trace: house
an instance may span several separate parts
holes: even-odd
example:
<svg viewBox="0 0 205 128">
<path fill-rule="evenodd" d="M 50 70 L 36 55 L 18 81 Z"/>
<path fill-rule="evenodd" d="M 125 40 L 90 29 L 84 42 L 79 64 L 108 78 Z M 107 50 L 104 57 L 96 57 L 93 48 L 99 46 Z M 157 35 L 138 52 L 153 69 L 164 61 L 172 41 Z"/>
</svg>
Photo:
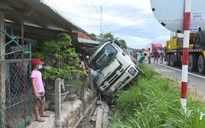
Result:
<svg viewBox="0 0 205 128">
<path fill-rule="evenodd" d="M 59 33 L 66 33 L 70 35 L 73 41 L 73 44 L 79 52 L 90 54 L 88 49 L 96 46 L 100 43 L 88 33 L 79 27 L 72 23 L 66 19 L 58 12 L 54 10 L 45 3 L 42 3 L 41 0 L 1 0 L 0 5 L 0 127 L 6 127 L 6 124 L 10 124 L 12 128 L 12 126 L 21 126 L 25 123 L 17 117 L 23 116 L 18 114 L 23 110 L 28 111 L 28 116 L 32 116 L 31 109 L 31 97 L 28 95 L 22 95 L 22 91 L 26 92 L 28 88 L 24 85 L 28 84 L 28 81 L 25 82 L 27 69 L 24 67 L 30 66 L 29 63 L 31 59 L 31 54 L 34 49 L 42 42 L 49 39 L 55 39 Z M 10 112 L 13 115 L 9 115 Z"/>
</svg>

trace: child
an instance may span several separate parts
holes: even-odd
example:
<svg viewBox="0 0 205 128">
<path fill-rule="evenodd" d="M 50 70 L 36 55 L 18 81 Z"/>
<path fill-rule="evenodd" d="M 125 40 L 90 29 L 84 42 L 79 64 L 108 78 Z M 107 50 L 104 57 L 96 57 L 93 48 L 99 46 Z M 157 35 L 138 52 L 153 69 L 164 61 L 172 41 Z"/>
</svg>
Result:
<svg viewBox="0 0 205 128">
<path fill-rule="evenodd" d="M 33 58 L 32 61 L 32 63 L 33 69 L 30 77 L 32 82 L 32 87 L 34 95 L 34 110 L 35 114 L 36 118 L 35 116 L 35 121 L 42 122 L 46 121 L 45 120 L 45 119 L 41 117 L 49 117 L 49 115 L 47 115 L 44 113 L 45 105 L 45 92 L 42 80 L 42 75 L 40 71 L 38 70 L 42 69 L 42 65 L 45 63 L 41 61 L 41 60 L 37 58 Z M 41 115 L 39 115 L 39 110 L 38 112 L 39 107 L 39 103 L 41 106 Z"/>
</svg>

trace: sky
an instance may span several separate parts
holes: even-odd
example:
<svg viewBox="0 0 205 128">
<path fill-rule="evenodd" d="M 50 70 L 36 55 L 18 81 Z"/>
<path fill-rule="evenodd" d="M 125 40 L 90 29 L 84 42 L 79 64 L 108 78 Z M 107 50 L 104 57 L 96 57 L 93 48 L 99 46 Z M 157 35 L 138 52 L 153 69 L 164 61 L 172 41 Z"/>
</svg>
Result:
<svg viewBox="0 0 205 128">
<path fill-rule="evenodd" d="M 77 26 L 78 26 L 90 34 L 93 33 L 98 36 L 101 33 L 112 33 L 116 38 L 125 40 L 128 47 L 138 49 L 146 48 L 146 45 L 153 43 L 162 43 L 164 47 L 165 43 L 166 45 L 166 40 L 170 40 L 170 31 L 162 26 L 160 24 L 154 16 L 151 10 L 150 0 L 42 0 L 51 6 L 55 10 L 65 18 Z"/>
</svg>

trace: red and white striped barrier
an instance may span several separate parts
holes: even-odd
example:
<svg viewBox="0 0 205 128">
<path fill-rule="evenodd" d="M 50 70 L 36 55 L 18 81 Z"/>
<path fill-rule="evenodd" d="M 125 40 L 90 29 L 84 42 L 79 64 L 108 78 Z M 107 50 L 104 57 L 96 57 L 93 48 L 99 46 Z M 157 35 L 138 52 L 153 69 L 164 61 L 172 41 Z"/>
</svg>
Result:
<svg viewBox="0 0 205 128">
<path fill-rule="evenodd" d="M 191 9 L 191 0 L 185 0 L 185 5 L 184 22 L 184 32 L 183 49 L 183 55 L 182 70 L 181 87 L 181 102 L 182 108 L 186 110 L 186 106 L 187 102 L 186 101 L 187 95 L 187 91 L 188 85 L 187 87 L 188 81 L 188 69 L 189 53 L 189 47 L 190 31 L 190 25 Z"/>
</svg>

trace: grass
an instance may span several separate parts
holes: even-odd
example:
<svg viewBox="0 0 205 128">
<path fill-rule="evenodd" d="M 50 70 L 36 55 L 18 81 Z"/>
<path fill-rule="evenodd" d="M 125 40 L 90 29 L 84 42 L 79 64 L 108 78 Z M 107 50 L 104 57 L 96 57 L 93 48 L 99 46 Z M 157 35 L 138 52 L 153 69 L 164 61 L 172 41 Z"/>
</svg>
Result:
<svg viewBox="0 0 205 128">
<path fill-rule="evenodd" d="M 134 83 L 132 87 L 127 90 L 122 91 L 117 95 L 115 111 L 115 115 L 113 121 L 109 124 L 109 128 L 205 128 L 205 117 L 200 119 L 201 112 L 204 112 L 204 106 L 201 101 L 191 97 L 188 92 L 187 107 L 189 113 L 184 113 L 181 107 L 180 100 L 180 92 L 181 92 L 179 83 L 170 79 L 163 77 L 158 73 L 152 69 L 149 68 L 144 64 L 140 65 L 143 71 Z"/>
</svg>

